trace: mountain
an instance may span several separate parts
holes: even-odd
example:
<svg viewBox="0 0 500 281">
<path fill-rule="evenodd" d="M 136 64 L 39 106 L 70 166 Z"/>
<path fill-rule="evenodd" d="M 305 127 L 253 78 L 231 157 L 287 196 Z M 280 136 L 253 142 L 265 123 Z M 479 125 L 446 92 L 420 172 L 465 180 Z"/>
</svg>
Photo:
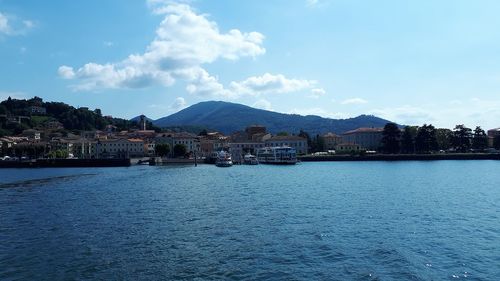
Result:
<svg viewBox="0 0 500 281">
<path fill-rule="evenodd" d="M 135 117 L 134 117 L 130 119 L 130 121 L 135 122 L 139 122 L 140 120 L 140 115 Z M 146 116 L 146 121 L 153 122 L 154 120 Z"/>
<path fill-rule="evenodd" d="M 215 129 L 225 134 L 229 134 L 235 131 L 242 130 L 246 127 L 253 124 L 257 124 L 266 126 L 269 132 L 274 133 L 285 131 L 291 133 L 298 133 L 301 129 L 311 134 L 322 134 L 328 132 L 333 132 L 338 134 L 361 127 L 382 127 L 390 121 L 370 115 L 361 115 L 355 118 L 341 119 L 321 118 L 323 117 L 313 115 L 303 116 L 295 114 L 285 114 L 254 108 L 240 104 L 218 101 L 209 101 L 196 104 L 169 116 L 158 119 L 152 122 L 155 126 L 162 127 L 185 125 L 206 127 Z"/>
</svg>

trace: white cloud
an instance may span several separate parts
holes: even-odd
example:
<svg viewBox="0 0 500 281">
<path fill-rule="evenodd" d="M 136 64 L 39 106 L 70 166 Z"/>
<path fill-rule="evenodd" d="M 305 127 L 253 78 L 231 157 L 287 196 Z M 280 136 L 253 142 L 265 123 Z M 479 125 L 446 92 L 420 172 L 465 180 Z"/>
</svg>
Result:
<svg viewBox="0 0 500 281">
<path fill-rule="evenodd" d="M 9 36 L 21 35 L 25 33 L 30 29 L 31 29 L 35 26 L 33 22 L 29 20 L 20 20 L 15 16 L 8 16 L 0 11 L 0 34 L 3 34 Z"/>
<path fill-rule="evenodd" d="M 234 94 L 224 88 L 222 84 L 218 82 L 218 78 L 210 75 L 207 71 L 200 67 L 188 69 L 190 70 L 186 72 L 176 72 L 176 76 L 185 78 L 191 82 L 186 86 L 186 91 L 191 94 L 195 94 L 203 96 L 220 96 L 229 98 L 234 97 Z"/>
<path fill-rule="evenodd" d="M 0 12 L 0 33 L 2 33 L 8 35 L 11 33 L 11 28 L 8 21 L 7 17 Z"/>
<path fill-rule="evenodd" d="M 319 0 L 306 0 L 307 7 L 308 6 L 314 6 L 318 4 L 319 2 Z"/>
<path fill-rule="evenodd" d="M 360 98 L 350 98 L 352 99 L 347 99 L 341 102 L 341 104 L 345 105 L 360 104 L 364 104 L 368 103 L 368 101 L 364 99 Z"/>
<path fill-rule="evenodd" d="M 288 93 L 313 88 L 317 82 L 312 80 L 290 79 L 281 74 L 274 74 L 266 73 L 260 76 L 254 76 L 241 81 L 232 81 L 227 88 L 214 76 L 207 72 L 203 66 L 221 59 L 230 60 L 237 60 L 244 57 L 254 58 L 265 53 L 265 49 L 262 45 L 264 37 L 261 33 L 255 32 L 248 33 L 233 29 L 225 33 L 220 31 L 216 23 L 209 20 L 207 15 L 195 13 L 189 5 L 176 3 L 168 0 L 149 0 L 148 4 L 154 12 L 165 16 L 156 31 L 156 37 L 147 47 L 145 52 L 141 54 L 133 54 L 119 62 L 102 64 L 90 62 L 77 69 L 67 66 L 60 66 L 58 72 L 63 79 L 76 79 L 77 83 L 71 86 L 76 90 L 90 90 L 126 88 L 143 88 L 159 84 L 167 87 L 172 85 L 178 80 L 187 82 L 186 91 L 191 94 L 229 98 L 237 98 L 244 95 L 258 96 L 262 94 L 277 93 Z M 312 94 L 321 94 L 321 89 L 313 89 Z"/>
<path fill-rule="evenodd" d="M 73 68 L 71 67 L 65 66 L 61 66 L 58 68 L 58 72 L 59 76 L 63 78 L 64 79 L 70 79 L 74 78 L 75 74 Z"/>
<path fill-rule="evenodd" d="M 405 125 L 420 125 L 426 123 L 432 123 L 435 119 L 428 111 L 422 108 L 406 105 L 401 106 L 383 109 L 379 109 L 373 110 L 369 113 L 379 117 L 383 118 Z"/>
<path fill-rule="evenodd" d="M 227 94 L 216 77 L 211 76 L 203 69 L 201 65 L 212 63 L 219 59 L 236 60 L 242 57 L 254 57 L 264 54 L 265 50 L 262 46 L 264 36 L 257 32 L 244 33 L 234 28 L 226 33 L 221 32 L 215 22 L 209 20 L 207 15 L 195 13 L 190 6 L 166 1 L 153 0 L 147 2 L 153 9 L 155 13 L 165 15 L 156 32 L 156 37 L 147 47 L 143 54 L 133 54 L 120 62 L 103 64 L 93 63 L 88 63 L 74 71 L 74 76 L 64 74 L 71 74 L 66 67 L 58 72 L 65 78 L 77 79 L 78 83 L 72 87 L 77 90 L 93 90 L 105 88 L 142 88 L 158 84 L 169 86 L 175 83 L 176 79 L 182 79 L 188 82 L 188 91 L 192 93 L 223 95 Z"/>
<path fill-rule="evenodd" d="M 310 95 L 309 93 L 308 97 L 313 98 L 318 98 L 325 95 L 326 93 L 326 91 L 324 89 L 320 88 L 314 88 L 313 90 L 312 88 Z"/>
<path fill-rule="evenodd" d="M 32 22 L 34 21 L 27 20 L 23 20 L 23 24 L 25 28 L 30 29 L 34 27 L 36 25 Z"/>
<path fill-rule="evenodd" d="M 104 41 L 103 44 L 105 47 L 110 47 L 114 46 L 114 42 L 110 41 Z"/>
<path fill-rule="evenodd" d="M 272 103 L 265 99 L 261 99 L 257 101 L 251 106 L 253 107 L 266 110 L 272 110 Z"/>
<path fill-rule="evenodd" d="M 467 123 L 465 125 L 470 127 L 481 126 L 485 129 L 497 127 L 500 125 L 497 120 L 500 120 L 500 100 L 487 100 L 475 99 L 471 103 L 469 98 L 466 102 L 457 102 L 458 100 L 441 104 L 433 104 L 423 105 L 419 107 L 408 105 L 386 108 L 372 110 L 368 113 L 405 125 L 421 125 L 425 123 L 431 123 L 438 127 L 452 128 L 457 124 Z"/>
<path fill-rule="evenodd" d="M 310 88 L 314 86 L 317 82 L 313 80 L 291 79 L 286 78 L 284 75 L 280 74 L 274 75 L 266 72 L 263 76 L 256 76 L 250 77 L 243 81 L 239 82 L 231 82 L 230 89 L 237 95 L 252 95 L 257 96 L 261 94 L 276 93 L 285 93 L 294 92 Z"/>
<path fill-rule="evenodd" d="M 348 118 L 348 114 L 340 112 L 332 112 L 320 107 L 314 107 L 310 108 L 294 108 L 287 113 L 292 114 L 297 114 L 306 116 L 309 115 L 314 115 L 319 116 L 324 118 L 328 118 L 339 119 Z"/>
<path fill-rule="evenodd" d="M 185 108 L 186 108 L 187 104 L 184 98 L 182 97 L 177 97 L 174 102 L 170 107 L 172 110 L 177 111 L 181 110 Z"/>
</svg>

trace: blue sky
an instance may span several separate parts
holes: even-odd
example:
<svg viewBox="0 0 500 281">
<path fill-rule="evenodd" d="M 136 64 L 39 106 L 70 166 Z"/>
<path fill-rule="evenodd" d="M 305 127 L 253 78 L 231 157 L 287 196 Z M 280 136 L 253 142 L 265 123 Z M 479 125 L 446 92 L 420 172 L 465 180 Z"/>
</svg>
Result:
<svg viewBox="0 0 500 281">
<path fill-rule="evenodd" d="M 287 113 L 310 114 L 336 118 L 354 117 L 360 114 L 373 114 L 404 124 L 415 125 L 429 123 L 442 127 L 450 127 L 462 123 L 471 126 L 482 125 L 485 129 L 500 126 L 500 17 L 496 16 L 500 8 L 500 2 L 483 0 L 473 1 L 450 0 L 430 1 L 284 0 L 266 1 L 196 0 L 190 1 L 136 0 L 127 1 L 109 0 L 62 1 L 0 0 L 0 98 L 40 96 L 46 100 L 63 101 L 73 105 L 100 108 L 107 114 L 129 118 L 143 113 L 152 118 L 159 118 L 201 101 L 210 100 L 224 100 Z"/>
</svg>

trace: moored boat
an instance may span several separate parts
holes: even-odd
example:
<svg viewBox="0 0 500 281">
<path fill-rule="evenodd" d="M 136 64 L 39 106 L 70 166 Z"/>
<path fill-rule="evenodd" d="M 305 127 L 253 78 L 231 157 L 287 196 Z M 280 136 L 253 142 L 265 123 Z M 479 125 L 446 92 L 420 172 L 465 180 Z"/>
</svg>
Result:
<svg viewBox="0 0 500 281">
<path fill-rule="evenodd" d="M 280 147 L 268 147 L 262 148 L 257 151 L 257 159 L 259 163 L 266 164 L 286 164 L 293 165 L 297 163 L 296 150 L 293 148 L 286 146 Z"/>
<path fill-rule="evenodd" d="M 221 167 L 231 167 L 233 164 L 231 156 L 232 155 L 228 152 L 224 151 L 220 151 L 217 155 L 216 163 L 216 166 Z"/>
<path fill-rule="evenodd" d="M 243 159 L 243 163 L 247 165 L 257 165 L 259 163 L 256 156 L 249 153 L 245 155 L 244 155 Z"/>
</svg>

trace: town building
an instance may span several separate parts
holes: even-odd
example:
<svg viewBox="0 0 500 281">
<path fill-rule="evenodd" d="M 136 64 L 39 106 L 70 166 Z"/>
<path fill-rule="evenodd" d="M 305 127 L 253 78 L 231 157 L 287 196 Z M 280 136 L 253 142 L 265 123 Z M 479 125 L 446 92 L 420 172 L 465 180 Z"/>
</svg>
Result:
<svg viewBox="0 0 500 281">
<path fill-rule="evenodd" d="M 29 113 L 33 115 L 45 115 L 46 113 L 46 108 L 39 106 L 30 106 L 28 109 Z"/>
<path fill-rule="evenodd" d="M 155 138 L 157 133 L 153 130 L 136 130 L 129 132 L 126 134 L 130 137 L 135 138 L 142 138 L 140 139 L 151 138 L 151 139 Z"/>
<path fill-rule="evenodd" d="M 78 139 L 71 142 L 72 146 L 72 149 L 70 154 L 77 158 L 82 159 L 92 159 L 99 158 L 98 153 L 98 142 L 95 140 Z"/>
<path fill-rule="evenodd" d="M 356 144 L 360 145 L 362 149 L 373 150 L 378 150 L 381 146 L 381 142 L 383 135 L 383 128 L 360 128 L 353 130 L 349 131 L 342 134 L 342 138 L 344 143 Z"/>
<path fill-rule="evenodd" d="M 0 139 L 0 156 L 2 155 L 6 155 L 12 148 L 16 143 L 14 140 L 9 137 L 3 137 L 1 138 Z"/>
<path fill-rule="evenodd" d="M 168 144 L 170 147 L 170 156 L 173 156 L 174 150 L 175 145 L 185 145 L 187 153 L 194 153 L 198 155 L 200 152 L 200 142 L 199 137 L 193 134 L 185 132 L 179 133 L 161 133 L 157 134 L 153 141 L 157 144 Z"/>
<path fill-rule="evenodd" d="M 362 150 L 362 148 L 360 145 L 353 143 L 341 143 L 337 145 L 336 144 L 335 151 L 338 154 L 346 154 L 356 152 L 358 152 Z"/>
<path fill-rule="evenodd" d="M 33 141 L 40 141 L 41 137 L 41 133 L 39 131 L 32 129 L 27 129 L 22 132 L 22 136 L 28 138 L 28 140 Z"/>
<path fill-rule="evenodd" d="M 495 137 L 500 136 L 500 128 L 493 128 L 495 129 L 491 129 L 487 131 L 487 135 L 490 137 L 494 138 Z"/>
<path fill-rule="evenodd" d="M 253 142 L 250 141 L 246 142 L 233 142 L 229 143 L 229 148 L 231 153 L 232 159 L 235 162 L 241 163 L 245 154 L 249 153 L 252 154 L 256 154 L 256 151 L 260 148 L 262 148 L 266 146 L 265 142 Z"/>
<path fill-rule="evenodd" d="M 97 150 L 98 158 L 123 158 L 140 157 L 144 157 L 145 152 L 144 147 L 144 141 L 140 139 L 125 139 L 122 138 L 118 139 L 113 139 L 99 140 L 97 143 Z"/>
<path fill-rule="evenodd" d="M 273 136 L 270 138 L 265 140 L 265 145 L 269 147 L 274 147 L 287 146 L 291 147 L 295 149 L 297 154 L 307 154 L 308 150 L 308 148 L 307 139 L 302 137 L 296 136 Z"/>
<path fill-rule="evenodd" d="M 267 134 L 267 130 L 265 126 L 259 125 L 251 125 L 246 128 L 245 131 L 249 139 L 251 139 L 251 136 L 257 134 Z"/>
<path fill-rule="evenodd" d="M 144 140 L 144 150 L 145 156 L 155 156 L 156 152 L 155 150 L 156 146 L 154 141 L 150 140 Z"/>
<path fill-rule="evenodd" d="M 337 145 L 342 143 L 343 142 L 342 137 L 336 134 L 330 132 L 324 135 L 323 134 L 324 144 L 324 149 L 329 150 L 335 150 Z"/>
<path fill-rule="evenodd" d="M 494 140 L 496 137 L 500 137 L 500 128 L 495 128 L 487 131 L 488 139 L 488 143 L 489 147 L 493 147 L 494 145 Z"/>
<path fill-rule="evenodd" d="M 59 138 L 53 138 L 49 141 L 48 146 L 48 150 L 50 151 L 54 151 L 59 150 L 66 151 L 70 154 L 74 154 L 73 151 L 73 144 L 79 139 Z"/>
<path fill-rule="evenodd" d="M 208 157 L 212 155 L 212 153 L 218 151 L 229 148 L 229 138 L 218 132 L 211 132 L 204 136 L 200 136 L 199 140 L 200 142 L 200 156 Z"/>
<path fill-rule="evenodd" d="M 44 124 L 45 128 L 51 130 L 55 130 L 64 129 L 64 128 L 63 124 L 58 121 L 54 120 L 50 121 L 49 121 Z"/>
</svg>

